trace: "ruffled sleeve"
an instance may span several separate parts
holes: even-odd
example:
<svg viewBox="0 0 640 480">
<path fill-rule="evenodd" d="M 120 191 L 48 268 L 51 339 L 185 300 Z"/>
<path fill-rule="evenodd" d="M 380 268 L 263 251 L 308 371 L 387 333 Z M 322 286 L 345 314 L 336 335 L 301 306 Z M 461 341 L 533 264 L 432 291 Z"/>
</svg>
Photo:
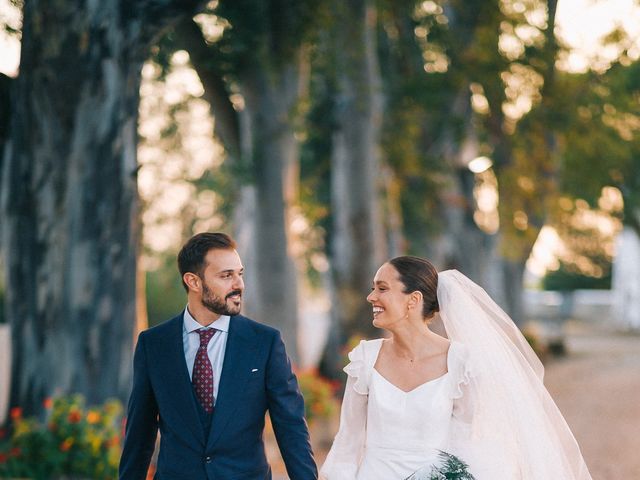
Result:
<svg viewBox="0 0 640 480">
<path fill-rule="evenodd" d="M 350 362 L 344 369 L 348 376 L 341 409 L 340 426 L 332 446 L 320 471 L 320 480 L 355 480 L 363 454 L 366 434 L 366 422 L 370 372 L 376 359 L 373 351 L 380 346 L 372 341 L 362 341 L 348 355 Z"/>
<path fill-rule="evenodd" d="M 348 355 L 350 362 L 342 370 L 349 376 L 348 380 L 353 379 L 351 388 L 361 395 L 368 395 L 368 384 L 369 374 L 368 374 L 365 362 L 365 351 L 368 349 L 366 340 L 362 340 Z"/>
<path fill-rule="evenodd" d="M 453 401 L 453 413 L 454 417 L 467 423 L 470 423 L 473 413 L 473 403 L 469 391 L 469 386 L 473 376 L 470 361 L 469 351 L 463 344 L 456 342 L 451 343 L 448 361 L 449 377 L 450 381 L 449 388 L 450 396 Z"/>
</svg>

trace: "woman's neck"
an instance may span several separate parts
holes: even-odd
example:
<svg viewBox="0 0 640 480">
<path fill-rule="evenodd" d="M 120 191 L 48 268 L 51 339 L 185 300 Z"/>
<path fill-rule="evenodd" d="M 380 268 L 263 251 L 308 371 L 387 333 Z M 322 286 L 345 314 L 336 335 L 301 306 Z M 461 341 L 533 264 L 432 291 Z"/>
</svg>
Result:
<svg viewBox="0 0 640 480">
<path fill-rule="evenodd" d="M 446 342 L 446 339 L 431 331 L 425 323 L 418 324 L 409 324 L 392 332 L 392 349 L 397 356 L 404 357 L 412 360 L 432 354 L 434 351 L 439 350 L 443 340 Z"/>
</svg>

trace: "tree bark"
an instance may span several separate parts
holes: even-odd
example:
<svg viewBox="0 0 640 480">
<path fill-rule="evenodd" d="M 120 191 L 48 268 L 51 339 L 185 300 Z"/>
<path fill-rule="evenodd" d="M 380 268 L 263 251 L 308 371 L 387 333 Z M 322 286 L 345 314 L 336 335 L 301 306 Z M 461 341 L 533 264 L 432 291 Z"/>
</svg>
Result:
<svg viewBox="0 0 640 480">
<path fill-rule="evenodd" d="M 12 79 L 8 76 L 0 72 L 0 184 L 1 186 L 3 168 L 4 148 L 8 135 L 10 116 L 10 90 Z"/>
<path fill-rule="evenodd" d="M 250 69 L 241 78 L 241 90 L 244 96 L 249 124 L 249 142 L 246 158 L 250 158 L 253 171 L 253 184 L 246 187 L 254 192 L 244 194 L 255 200 L 254 231 L 250 244 L 255 264 L 254 300 L 247 307 L 248 312 L 281 330 L 289 355 L 296 361 L 298 357 L 297 350 L 298 311 L 297 270 L 291 250 L 290 215 L 295 197 L 298 154 L 298 143 L 294 135 L 292 115 L 300 94 L 300 65 L 297 58 L 279 68 Z"/>
<path fill-rule="evenodd" d="M 294 134 L 294 115 L 302 94 L 305 81 L 304 68 L 305 56 L 300 44 L 291 43 L 289 53 L 283 56 L 264 45 L 251 53 L 252 61 L 234 66 L 233 76 L 237 81 L 236 86 L 244 101 L 244 109 L 235 111 L 230 100 L 231 89 L 223 74 L 211 62 L 211 55 L 216 46 L 208 47 L 194 24 L 189 25 L 183 22 L 178 30 L 179 40 L 188 51 L 205 89 L 205 97 L 211 105 L 215 117 L 216 133 L 225 146 L 229 163 L 236 163 L 234 170 L 247 176 L 236 180 L 237 192 L 232 218 L 234 231 L 245 268 L 245 314 L 280 329 L 292 360 L 297 361 L 297 330 L 298 320 L 297 271 L 291 247 L 290 220 L 291 210 L 296 200 L 298 144 Z M 274 25 L 268 25 L 267 31 L 281 42 L 289 41 L 281 31 L 269 31 Z"/>
<path fill-rule="evenodd" d="M 22 406 L 28 414 L 39 411 L 44 397 L 75 392 L 84 394 L 91 403 L 115 396 L 124 401 L 130 388 L 132 343 L 135 328 L 136 261 L 139 233 L 137 186 L 136 133 L 141 68 L 152 39 L 173 20 L 194 10 L 198 2 L 107 0 L 97 3 L 43 1 L 25 2 L 20 73 L 15 83 L 12 121 L 6 153 L 3 181 L 3 245 L 7 262 L 7 313 L 12 326 L 14 357 L 10 404 Z"/>
<path fill-rule="evenodd" d="M 338 87 L 336 120 L 337 126 L 332 139 L 331 192 L 331 205 L 333 221 L 333 234 L 331 238 L 331 265 L 333 276 L 334 290 L 331 333 L 322 360 L 323 373 L 331 375 L 340 370 L 340 358 L 339 350 L 346 340 L 353 336 L 368 337 L 379 334 L 371 323 L 371 308 L 365 299 L 377 268 L 386 258 L 384 230 L 380 213 L 382 209 L 379 178 L 380 166 L 379 152 L 382 111 L 381 83 L 376 48 L 376 9 L 373 2 L 365 0 L 349 0 L 335 4 L 340 13 L 336 15 L 335 52 L 338 76 Z"/>
<path fill-rule="evenodd" d="M 441 247 L 440 260 L 443 268 L 456 268 L 477 283 L 486 287 L 489 283 L 491 254 L 496 244 L 495 235 L 482 230 L 474 219 L 477 203 L 475 196 L 476 176 L 468 167 L 470 161 L 479 155 L 477 137 L 472 120 L 473 116 L 467 84 L 458 92 L 451 103 L 450 117 L 465 120 L 465 128 L 462 137 L 457 139 L 452 126 L 445 127 L 439 147 L 447 163 L 450 173 L 449 186 L 444 192 L 441 202 L 443 206 L 443 215 L 445 223 L 445 233 L 438 243 Z"/>
</svg>

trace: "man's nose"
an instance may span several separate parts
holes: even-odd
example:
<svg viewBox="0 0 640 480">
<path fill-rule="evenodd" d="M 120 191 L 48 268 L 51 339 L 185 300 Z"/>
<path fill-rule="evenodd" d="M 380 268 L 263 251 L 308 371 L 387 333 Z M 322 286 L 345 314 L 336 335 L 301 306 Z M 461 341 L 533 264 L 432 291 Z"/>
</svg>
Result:
<svg viewBox="0 0 640 480">
<path fill-rule="evenodd" d="M 236 275 L 233 284 L 233 288 L 236 289 L 244 289 L 244 282 L 242 277 L 238 275 L 237 277 Z"/>
</svg>

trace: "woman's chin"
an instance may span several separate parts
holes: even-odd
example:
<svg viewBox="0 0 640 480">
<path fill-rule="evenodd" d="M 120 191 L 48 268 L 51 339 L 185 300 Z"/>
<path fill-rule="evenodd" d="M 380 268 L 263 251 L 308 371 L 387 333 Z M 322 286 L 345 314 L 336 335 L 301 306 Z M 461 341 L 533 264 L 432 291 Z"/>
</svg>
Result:
<svg viewBox="0 0 640 480">
<path fill-rule="evenodd" d="M 382 322 L 378 319 L 374 317 L 372 323 L 374 327 L 379 328 L 384 328 L 384 322 Z"/>
</svg>

